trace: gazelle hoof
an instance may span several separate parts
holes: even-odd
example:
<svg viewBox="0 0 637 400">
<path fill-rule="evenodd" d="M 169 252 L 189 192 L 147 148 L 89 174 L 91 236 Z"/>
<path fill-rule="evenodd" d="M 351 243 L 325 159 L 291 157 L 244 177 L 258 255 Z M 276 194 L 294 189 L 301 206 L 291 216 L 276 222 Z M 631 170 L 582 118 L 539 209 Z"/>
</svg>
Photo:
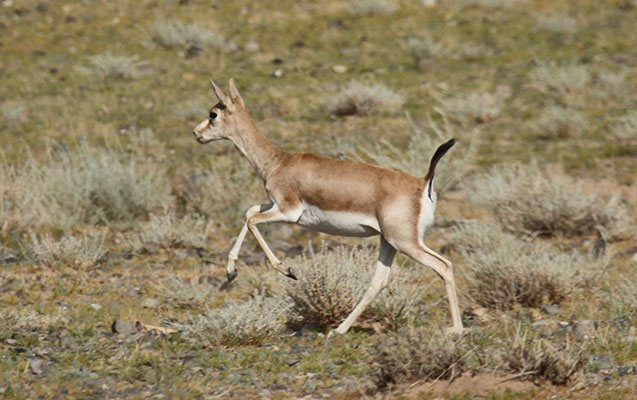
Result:
<svg viewBox="0 0 637 400">
<path fill-rule="evenodd" d="M 287 274 L 286 276 L 294 280 L 298 280 L 294 273 L 293 269 L 291 268 L 292 267 L 288 268 Z"/>
<path fill-rule="evenodd" d="M 450 327 L 445 329 L 447 335 L 462 335 L 463 331 L 463 327 Z"/>
<path fill-rule="evenodd" d="M 228 272 L 227 275 L 227 283 L 229 283 L 233 281 L 236 277 L 238 274 L 238 270 L 234 269 L 232 272 Z"/>
</svg>

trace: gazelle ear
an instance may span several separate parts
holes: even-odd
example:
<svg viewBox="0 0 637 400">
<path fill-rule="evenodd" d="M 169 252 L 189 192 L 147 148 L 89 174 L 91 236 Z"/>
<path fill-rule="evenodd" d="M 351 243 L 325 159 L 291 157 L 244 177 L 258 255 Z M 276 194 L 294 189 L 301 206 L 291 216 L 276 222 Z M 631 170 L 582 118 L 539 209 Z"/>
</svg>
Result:
<svg viewBox="0 0 637 400">
<path fill-rule="evenodd" d="M 236 86 L 233 78 L 231 78 L 229 82 L 229 90 L 231 99 L 234 104 L 237 105 L 241 107 L 245 107 L 243 100 Z"/>
<path fill-rule="evenodd" d="M 217 86 L 211 78 L 210 82 L 213 90 L 215 94 L 221 103 L 227 106 L 230 104 L 230 100 L 220 87 Z"/>
</svg>

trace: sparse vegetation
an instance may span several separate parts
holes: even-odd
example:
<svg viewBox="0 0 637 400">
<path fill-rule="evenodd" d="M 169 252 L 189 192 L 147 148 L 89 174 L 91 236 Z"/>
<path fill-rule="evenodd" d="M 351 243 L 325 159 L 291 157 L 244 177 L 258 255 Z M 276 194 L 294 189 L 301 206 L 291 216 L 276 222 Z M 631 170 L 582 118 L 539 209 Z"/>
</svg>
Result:
<svg viewBox="0 0 637 400">
<path fill-rule="evenodd" d="M 577 29 L 577 21 L 572 17 L 567 14 L 556 12 L 554 13 L 550 13 L 538 16 L 536 24 L 536 29 L 543 31 L 547 31 L 557 33 L 574 33 Z"/>
<path fill-rule="evenodd" d="M 536 161 L 528 165 L 517 164 L 495 167 L 490 172 L 475 179 L 473 201 L 489 208 L 495 215 L 502 225 L 513 231 L 547 235 L 563 234 L 568 236 L 593 234 L 597 233 L 608 239 L 627 237 L 634 233 L 634 225 L 626 207 L 622 203 L 619 198 L 611 194 L 598 192 L 592 189 L 585 189 L 582 184 L 558 168 L 540 167 Z"/>
<path fill-rule="evenodd" d="M 382 15 L 391 15 L 398 7 L 398 6 L 395 0 L 352 0 L 347 2 L 347 9 L 350 14 L 357 16 Z"/>
<path fill-rule="evenodd" d="M 209 222 L 200 215 L 192 214 L 179 217 L 167 211 L 160 215 L 151 215 L 149 221 L 141 225 L 138 236 L 131 239 L 130 243 L 133 248 L 140 250 L 168 249 L 180 247 L 204 248 L 207 243 L 207 238 L 211 227 Z"/>
<path fill-rule="evenodd" d="M 572 63 L 568 63 L 561 65 L 549 62 L 550 63 L 542 63 L 530 72 L 529 76 L 533 84 L 540 90 L 553 90 L 560 94 L 564 94 L 587 87 L 591 79 L 591 75 L 586 66 Z"/>
<path fill-rule="evenodd" d="M 405 101 L 405 97 L 381 84 L 369 85 L 355 81 L 351 81 L 345 87 L 336 97 L 331 97 L 327 105 L 328 113 L 338 116 L 359 115 L 363 116 L 387 112 L 394 112 L 401 108 Z"/>
<path fill-rule="evenodd" d="M 471 93 L 467 95 L 454 97 L 440 100 L 441 107 L 449 117 L 465 122 L 483 123 L 494 119 L 502 112 L 502 103 L 503 99 L 499 96 L 488 93 Z"/>
<path fill-rule="evenodd" d="M 107 53 L 94 55 L 88 57 L 88 63 L 80 68 L 81 72 L 97 79 L 137 79 L 149 73 L 150 64 L 139 61 L 139 56 L 130 56 L 114 55 L 108 52 Z"/>
<path fill-rule="evenodd" d="M 612 130 L 613 135 L 619 139 L 630 140 L 637 140 L 637 111 L 632 111 L 620 118 L 618 122 L 613 125 Z"/>
<path fill-rule="evenodd" d="M 537 120 L 532 124 L 532 128 L 540 137 L 545 138 L 556 139 L 568 137 L 577 136 L 585 129 L 588 124 L 584 116 L 580 113 L 574 110 L 557 106 L 552 106 L 542 111 Z"/>
<path fill-rule="evenodd" d="M 150 28 L 150 33 L 152 40 L 161 46 L 168 48 L 177 48 L 188 49 L 194 46 L 203 49 L 210 47 L 217 48 L 230 48 L 234 46 L 231 42 L 229 42 L 222 36 L 212 31 L 200 23 L 186 23 L 179 21 L 156 21 Z"/>
<path fill-rule="evenodd" d="M 165 302 L 173 306 L 183 308 L 195 308 L 205 306 L 213 302 L 218 294 L 216 289 L 204 283 L 195 283 L 183 278 L 173 276 L 163 280 L 156 285 L 156 289 Z"/>
<path fill-rule="evenodd" d="M 85 235 L 81 237 L 77 237 L 70 235 L 65 235 L 58 240 L 48 234 L 42 235 L 38 235 L 31 233 L 28 240 L 26 240 L 23 246 L 23 252 L 26 258 L 36 263 L 50 268 L 68 266 L 82 270 L 86 270 L 95 266 L 105 255 L 104 243 L 105 237 L 102 235 Z"/>
</svg>

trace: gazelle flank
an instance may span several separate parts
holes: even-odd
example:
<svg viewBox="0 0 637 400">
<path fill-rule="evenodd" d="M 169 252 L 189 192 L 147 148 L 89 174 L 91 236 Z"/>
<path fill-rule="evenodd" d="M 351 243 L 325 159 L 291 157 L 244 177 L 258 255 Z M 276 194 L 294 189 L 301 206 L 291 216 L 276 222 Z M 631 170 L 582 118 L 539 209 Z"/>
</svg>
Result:
<svg viewBox="0 0 637 400">
<path fill-rule="evenodd" d="M 425 178 L 417 178 L 403 172 L 368 164 L 330 158 L 308 153 L 294 153 L 281 150 L 268 141 L 249 116 L 242 98 L 232 78 L 229 83 L 229 96 L 211 80 L 213 90 L 219 101 L 209 111 L 208 117 L 196 126 L 193 133 L 200 144 L 223 139 L 230 140 L 247 159 L 263 181 L 271 203 L 252 207 L 247 211 L 245 222 L 229 254 L 226 270 L 229 283 L 237 276 L 236 261 L 248 230 L 254 235 L 274 269 L 295 280 L 294 272 L 280 270 L 281 263 L 273 253 L 257 228 L 259 224 L 271 222 L 291 222 L 312 230 L 337 235 L 364 237 L 380 235 L 381 247 L 376 269 L 370 286 L 359 303 L 346 319 L 336 329 L 336 333 L 345 333 L 388 282 L 393 259 L 397 251 L 401 251 L 420 263 L 434 270 L 444 281 L 450 306 L 453 332 L 459 332 L 463 329 L 457 297 L 452 264 L 424 244 L 424 234 L 427 227 L 433 224 L 436 199 L 433 183 L 436 165 L 441 158 L 454 144 L 453 139 L 441 145 L 434 154 Z"/>
</svg>

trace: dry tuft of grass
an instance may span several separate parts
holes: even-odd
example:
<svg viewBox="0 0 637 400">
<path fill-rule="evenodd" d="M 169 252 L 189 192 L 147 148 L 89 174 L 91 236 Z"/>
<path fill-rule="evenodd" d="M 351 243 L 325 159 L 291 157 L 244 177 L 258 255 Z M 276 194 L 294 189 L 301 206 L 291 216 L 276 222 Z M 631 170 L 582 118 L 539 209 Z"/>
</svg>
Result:
<svg viewBox="0 0 637 400">
<path fill-rule="evenodd" d="M 470 93 L 470 94 L 439 100 L 441 107 L 445 114 L 454 119 L 465 122 L 485 123 L 498 117 L 502 111 L 504 98 L 496 94 L 484 93 Z"/>
<path fill-rule="evenodd" d="M 172 213 L 166 212 L 160 215 L 151 215 L 149 221 L 141 225 L 138 234 L 128 242 L 136 250 L 144 250 L 148 251 L 158 249 L 168 249 L 181 247 L 200 248 L 205 248 L 208 242 L 207 238 L 211 228 L 211 223 L 201 216 L 196 214 L 191 214 L 179 217 Z"/>
<path fill-rule="evenodd" d="M 412 136 L 409 141 L 406 149 L 399 148 L 386 141 L 382 140 L 372 148 L 356 149 L 362 156 L 355 157 L 361 160 L 368 159 L 380 166 L 401 170 L 415 176 L 424 176 L 430 160 L 438 146 L 451 138 L 455 138 L 459 141 L 450 152 L 442 160 L 436 171 L 436 189 L 441 193 L 455 188 L 473 168 L 475 164 L 477 146 L 475 146 L 478 136 L 478 129 L 469 130 L 469 136 L 463 139 L 457 127 L 447 120 L 443 110 L 439 110 L 443 122 L 436 122 L 430 116 L 424 128 L 418 127 L 409 114 L 406 114 L 412 130 Z"/>
<path fill-rule="evenodd" d="M 376 251 L 368 249 L 349 249 L 345 247 L 338 247 L 332 251 L 324 247 L 319 252 L 292 259 L 287 259 L 284 264 L 285 268 L 291 267 L 299 280 L 288 284 L 288 294 L 293 302 L 292 311 L 295 315 L 295 319 L 302 323 L 309 323 L 329 327 L 339 325 L 355 307 L 369 286 L 377 257 Z M 363 314 L 360 320 L 387 322 L 392 323 L 407 315 L 414 308 L 422 289 L 409 284 L 411 280 L 405 271 L 393 269 L 390 284 L 382 291 L 374 302 Z"/>
<path fill-rule="evenodd" d="M 336 97 L 330 98 L 327 104 L 327 109 L 329 113 L 337 116 L 360 115 L 367 115 L 386 112 L 394 112 L 401 108 L 405 101 L 405 97 L 381 84 L 369 85 L 355 81 L 351 81 L 345 87 Z"/>
<path fill-rule="evenodd" d="M 146 62 L 140 62 L 138 56 L 122 56 L 114 55 L 109 52 L 88 57 L 88 63 L 78 69 L 83 73 L 98 79 L 136 79 L 148 74 L 150 65 Z"/>
<path fill-rule="evenodd" d="M 596 258 L 590 254 L 565 253 L 547 245 L 523 240 L 510 233 L 505 232 L 493 221 L 484 220 L 465 224 L 456 230 L 452 241 L 462 255 L 468 267 L 465 274 L 469 285 L 468 295 L 477 303 L 484 307 L 496 309 L 510 309 L 516 305 L 527 307 L 537 307 L 547 304 L 560 303 L 578 287 L 591 284 L 595 278 L 601 275 L 609 265 L 611 256 L 609 254 Z"/>
<path fill-rule="evenodd" d="M 398 7 L 396 0 L 352 0 L 347 2 L 346 10 L 352 15 L 357 16 L 386 15 L 389 15 L 396 11 Z"/>
<path fill-rule="evenodd" d="M 373 347 L 374 361 L 377 366 L 376 377 L 377 386 L 381 388 L 394 384 L 424 380 L 453 379 L 461 374 L 465 366 L 464 359 L 467 350 L 462 338 L 455 339 L 445 333 L 411 325 L 404 329 L 385 335 L 381 335 Z"/>
<path fill-rule="evenodd" d="M 490 9 L 505 8 L 509 8 L 516 7 L 528 2 L 530 0 L 463 0 L 461 3 L 463 7 L 477 6 L 486 8 Z"/>
<path fill-rule="evenodd" d="M 427 63 L 434 60 L 446 57 L 452 54 L 452 50 L 447 45 L 440 41 L 437 41 L 428 36 L 423 37 L 412 37 L 407 40 L 406 45 L 415 61 L 420 67 L 423 63 Z"/>
<path fill-rule="evenodd" d="M 0 103 L 0 114 L 5 121 L 12 123 L 21 122 L 25 122 L 27 119 L 27 109 L 25 105 L 18 101 L 13 101 L 9 100 Z"/>
<path fill-rule="evenodd" d="M 552 90 L 562 94 L 566 94 L 573 91 L 585 88 L 588 86 L 591 80 L 591 75 L 587 67 L 583 65 L 579 65 L 571 63 L 560 65 L 551 62 L 549 63 L 542 63 L 528 74 L 533 85 L 541 90 Z"/>
<path fill-rule="evenodd" d="M 619 139 L 626 140 L 637 140 L 637 111 L 631 111 L 625 115 L 620 118 L 619 121 L 612 126 L 611 131 L 614 136 Z"/>
<path fill-rule="evenodd" d="M 575 373 L 586 365 L 588 358 L 583 345 L 569 340 L 554 342 L 543 339 L 536 338 L 532 340 L 527 339 L 526 335 L 519 332 L 504 345 L 508 348 L 504 354 L 504 360 L 508 369 L 516 373 L 520 377 L 527 379 L 545 379 L 556 385 L 566 384 Z"/>
<path fill-rule="evenodd" d="M 552 13 L 544 14 L 537 17 L 535 28 L 541 31 L 546 31 L 556 33 L 575 33 L 577 30 L 577 21 L 572 17 L 566 14 L 558 12 L 554 12 Z"/>
<path fill-rule="evenodd" d="M 266 297 L 265 293 L 255 292 L 250 300 L 243 302 L 230 302 L 219 308 L 210 309 L 183 326 L 184 333 L 193 338 L 197 338 L 212 348 L 222 345 L 260 345 L 285 331 L 285 319 L 292 306 L 290 300 L 284 297 Z"/>
<path fill-rule="evenodd" d="M 49 234 L 37 235 L 31 233 L 28 240 L 23 245 L 23 255 L 28 259 L 42 266 L 51 268 L 56 267 L 70 267 L 82 270 L 87 270 L 92 268 L 103 258 L 106 253 L 104 246 L 105 236 L 100 234 L 92 235 L 85 235 L 81 237 L 76 237 L 69 234 L 64 235 L 60 239 L 56 239 Z"/>
<path fill-rule="evenodd" d="M 170 277 L 162 281 L 155 286 L 159 296 L 167 303 L 174 307 L 187 308 L 195 308 L 204 306 L 213 302 L 218 294 L 217 290 L 206 284 L 193 283 L 189 280 L 178 277 Z"/>
<path fill-rule="evenodd" d="M 473 186 L 474 193 L 472 200 L 477 204 L 482 205 L 491 210 L 503 226 L 512 231 L 546 235 L 555 235 L 560 234 L 568 236 L 599 234 L 608 239 L 612 239 L 630 237 L 635 231 L 635 224 L 626 207 L 616 195 L 584 189 L 581 183 L 558 168 L 540 168 L 536 161 L 529 164 L 510 164 L 495 166 L 491 171 L 475 178 Z"/>
<path fill-rule="evenodd" d="M 588 124 L 587 118 L 581 113 L 574 110 L 558 106 L 554 106 L 544 109 L 537 120 L 532 123 L 531 128 L 537 133 L 539 137 L 551 139 L 577 136 L 585 129 Z"/>
<path fill-rule="evenodd" d="M 227 41 L 224 37 L 202 25 L 198 23 L 186 23 L 179 21 L 168 22 L 166 21 L 156 21 L 150 28 L 150 33 L 152 40 L 162 47 L 169 48 L 181 48 L 186 49 L 194 47 L 202 49 L 208 48 L 231 49 L 235 47 L 232 43 Z"/>
</svg>

